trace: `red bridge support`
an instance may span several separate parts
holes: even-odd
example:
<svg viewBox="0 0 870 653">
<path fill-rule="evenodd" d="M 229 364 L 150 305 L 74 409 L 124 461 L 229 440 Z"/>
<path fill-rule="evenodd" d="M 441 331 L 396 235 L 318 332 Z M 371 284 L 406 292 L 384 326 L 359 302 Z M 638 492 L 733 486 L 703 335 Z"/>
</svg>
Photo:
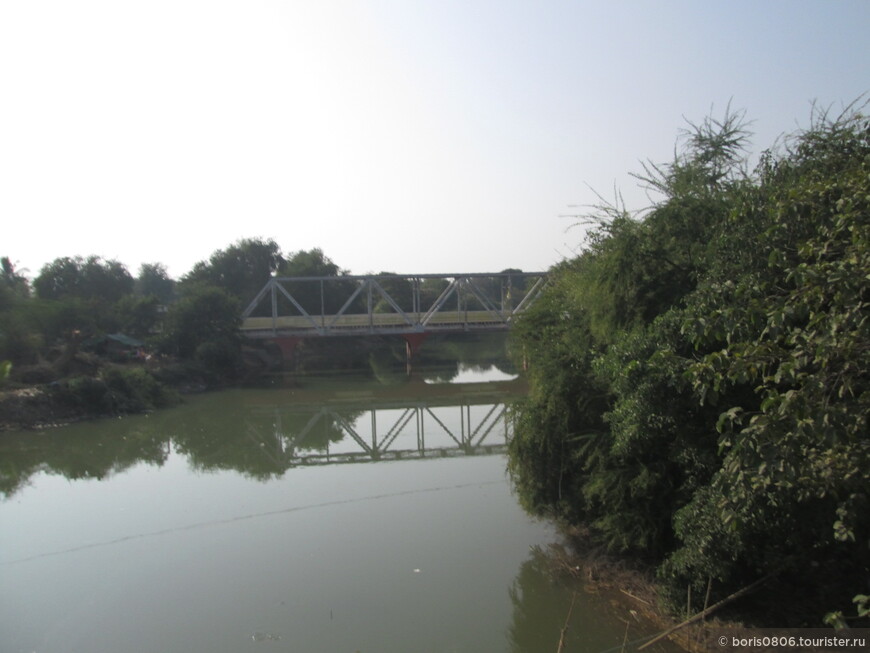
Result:
<svg viewBox="0 0 870 653">
<path fill-rule="evenodd" d="M 429 334 L 424 332 L 419 333 L 402 334 L 402 337 L 405 341 L 406 345 L 406 370 L 409 375 L 411 373 L 413 356 L 418 351 Z"/>
<path fill-rule="evenodd" d="M 288 364 L 292 359 L 298 345 L 304 338 L 300 336 L 274 336 L 267 339 L 278 346 L 281 352 L 283 361 Z M 429 334 L 424 332 L 418 333 L 402 334 L 401 337 L 405 340 L 406 348 L 406 370 L 410 374 L 412 366 L 412 361 L 414 356 L 427 338 Z"/>
<path fill-rule="evenodd" d="M 283 360 L 285 363 L 291 361 L 296 348 L 303 338 L 294 336 L 281 336 L 269 339 L 273 342 L 280 348 Z"/>
</svg>

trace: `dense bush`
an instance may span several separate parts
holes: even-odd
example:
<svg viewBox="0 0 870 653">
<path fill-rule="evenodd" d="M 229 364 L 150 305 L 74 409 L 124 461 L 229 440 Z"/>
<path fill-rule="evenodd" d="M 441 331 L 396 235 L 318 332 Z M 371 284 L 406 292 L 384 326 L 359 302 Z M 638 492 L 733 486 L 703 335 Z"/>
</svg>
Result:
<svg viewBox="0 0 870 653">
<path fill-rule="evenodd" d="M 222 289 L 214 286 L 192 286 L 182 298 L 171 306 L 166 317 L 166 327 L 161 339 L 161 348 L 168 353 L 190 361 L 197 361 L 206 373 L 225 378 L 233 378 L 241 371 L 241 338 L 239 334 L 241 323 L 241 308 L 237 299 Z"/>
<path fill-rule="evenodd" d="M 782 150 L 766 152 L 754 174 L 745 174 L 742 149 L 745 133 L 737 116 L 707 121 L 689 131 L 679 156 L 668 166 L 647 165 L 641 178 L 664 198 L 641 220 L 611 206 L 597 216 L 586 250 L 575 260 L 559 266 L 545 295 L 521 321 L 513 347 L 530 361 L 531 397 L 518 411 L 517 435 L 511 445 L 511 470 L 527 507 L 588 525 L 609 549 L 640 555 L 656 565 L 663 583 L 684 596 L 687 582 L 701 591 L 712 577 L 722 595 L 771 574 L 795 622 L 818 623 L 827 608 L 845 609 L 855 594 L 860 605 L 870 570 L 870 447 L 866 419 L 870 411 L 870 310 L 870 121 L 855 112 L 833 120 L 817 114 L 810 128 L 785 140 Z"/>
<path fill-rule="evenodd" d="M 138 367 L 110 367 L 103 370 L 99 377 L 79 376 L 52 385 L 54 397 L 68 406 L 89 414 L 121 414 L 132 413 L 170 405 L 178 398 L 145 369 Z"/>
</svg>

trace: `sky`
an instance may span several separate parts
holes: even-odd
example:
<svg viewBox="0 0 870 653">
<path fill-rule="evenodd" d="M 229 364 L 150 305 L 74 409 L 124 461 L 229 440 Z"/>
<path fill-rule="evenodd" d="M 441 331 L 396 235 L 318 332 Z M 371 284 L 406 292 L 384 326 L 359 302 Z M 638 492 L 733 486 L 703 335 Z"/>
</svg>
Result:
<svg viewBox="0 0 870 653">
<path fill-rule="evenodd" d="M 813 101 L 836 112 L 870 90 L 870 4 L 867 0 L 661 1 L 453 0 L 0 0 L 0 253 L 31 277 L 55 257 L 95 255 L 123 262 L 135 277 L 141 263 L 161 262 L 176 279 L 201 260 L 243 238 L 274 238 L 285 254 L 318 247 L 340 267 L 354 274 L 387 271 L 402 273 L 496 272 L 507 268 L 540 271 L 579 251 L 584 237 L 575 217 L 591 205 L 620 191 L 629 209 L 643 209 L 651 201 L 630 175 L 645 161 L 671 161 L 680 129 L 709 115 L 721 118 L 729 104 L 752 121 L 752 150 L 758 154 L 783 134 L 808 125 Z"/>
</svg>

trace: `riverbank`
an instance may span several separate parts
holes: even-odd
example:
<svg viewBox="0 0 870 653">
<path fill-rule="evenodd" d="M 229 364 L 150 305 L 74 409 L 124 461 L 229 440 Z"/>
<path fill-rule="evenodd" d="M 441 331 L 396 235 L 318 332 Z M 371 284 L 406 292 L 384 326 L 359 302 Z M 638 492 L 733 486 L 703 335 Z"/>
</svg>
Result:
<svg viewBox="0 0 870 653">
<path fill-rule="evenodd" d="M 581 591 L 598 596 L 602 603 L 608 604 L 619 620 L 626 624 L 626 633 L 637 631 L 657 634 L 636 639 L 626 638 L 625 650 L 638 651 L 658 641 L 665 640 L 690 653 L 763 653 L 772 647 L 762 645 L 764 641 L 775 635 L 788 638 L 849 636 L 850 630 L 841 631 L 821 627 L 796 629 L 761 627 L 747 620 L 745 604 L 756 592 L 761 593 L 767 581 L 773 582 L 772 578 L 763 579 L 716 602 L 710 599 L 712 580 L 703 601 L 703 609 L 691 612 L 687 606 L 683 615 L 666 598 L 667 591 L 656 580 L 652 571 L 635 560 L 612 555 L 591 543 L 590 534 L 581 527 L 562 527 L 565 543 L 550 545 L 545 553 L 549 563 L 552 576 Z M 828 645 L 794 650 L 832 651 L 843 650 Z M 858 629 L 855 633 L 865 634 L 867 629 Z M 687 593 L 687 602 L 693 602 L 691 594 Z"/>
<path fill-rule="evenodd" d="M 157 360 L 120 362 L 96 356 L 89 356 L 67 374 L 62 376 L 46 365 L 40 369 L 41 377 L 28 370 L 34 378 L 43 378 L 43 382 L 27 382 L 17 379 L 7 383 L 0 393 L 0 431 L 46 429 L 85 420 L 147 412 L 181 402 L 182 395 L 202 391 L 210 387 L 221 387 L 219 380 L 211 378 L 201 370 L 168 358 Z"/>
<path fill-rule="evenodd" d="M 32 365 L 13 368 L 5 386 L 0 386 L 0 431 L 42 429 L 83 420 L 146 412 L 179 402 L 184 395 L 260 382 L 271 375 L 283 372 L 301 374 L 358 371 L 387 385 L 405 382 L 408 374 L 403 341 L 399 339 L 348 339 L 300 343 L 291 360 L 285 361 L 277 347 L 243 344 L 236 364 L 228 367 L 210 366 L 200 361 L 153 354 L 142 357 L 115 357 L 80 351 Z M 505 357 L 504 334 L 443 337 L 433 336 L 415 358 L 415 368 L 428 369 L 430 375 L 447 380 L 458 374 L 457 364 L 475 367 L 497 358 L 501 369 L 514 373 L 514 368 Z"/>
<path fill-rule="evenodd" d="M 10 389 L 0 392 L 0 431 L 29 430 L 39 430 L 67 425 L 79 421 L 146 412 L 178 403 L 181 393 L 178 389 L 165 385 L 143 370 L 133 372 L 115 369 L 109 373 L 109 380 L 98 377 L 74 377 L 51 383 Z"/>
<path fill-rule="evenodd" d="M 607 604 L 619 620 L 626 624 L 626 650 L 635 650 L 654 636 L 648 635 L 634 642 L 630 632 L 663 633 L 678 623 L 664 604 L 659 589 L 650 573 L 624 559 L 609 555 L 599 548 L 590 546 L 585 534 L 579 529 L 565 530 L 566 544 L 551 544 L 546 553 L 553 576 L 580 591 L 597 596 L 601 602 Z M 711 646 L 706 632 L 708 623 L 673 632 L 666 639 L 689 653 L 712 653 L 723 649 Z"/>
</svg>

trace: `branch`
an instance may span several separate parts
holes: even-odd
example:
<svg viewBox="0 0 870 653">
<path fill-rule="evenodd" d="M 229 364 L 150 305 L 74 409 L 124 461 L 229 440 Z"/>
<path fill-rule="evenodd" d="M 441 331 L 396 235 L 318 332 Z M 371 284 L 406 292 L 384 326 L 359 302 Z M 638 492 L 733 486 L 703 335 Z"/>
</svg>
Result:
<svg viewBox="0 0 870 653">
<path fill-rule="evenodd" d="M 641 646 L 636 650 L 640 651 L 659 641 L 665 637 L 705 617 L 726 604 L 731 602 L 751 592 L 775 575 L 775 573 L 771 573 L 748 586 L 734 593 L 710 607 L 698 613 L 689 619 L 666 630 L 651 640 Z"/>
</svg>

